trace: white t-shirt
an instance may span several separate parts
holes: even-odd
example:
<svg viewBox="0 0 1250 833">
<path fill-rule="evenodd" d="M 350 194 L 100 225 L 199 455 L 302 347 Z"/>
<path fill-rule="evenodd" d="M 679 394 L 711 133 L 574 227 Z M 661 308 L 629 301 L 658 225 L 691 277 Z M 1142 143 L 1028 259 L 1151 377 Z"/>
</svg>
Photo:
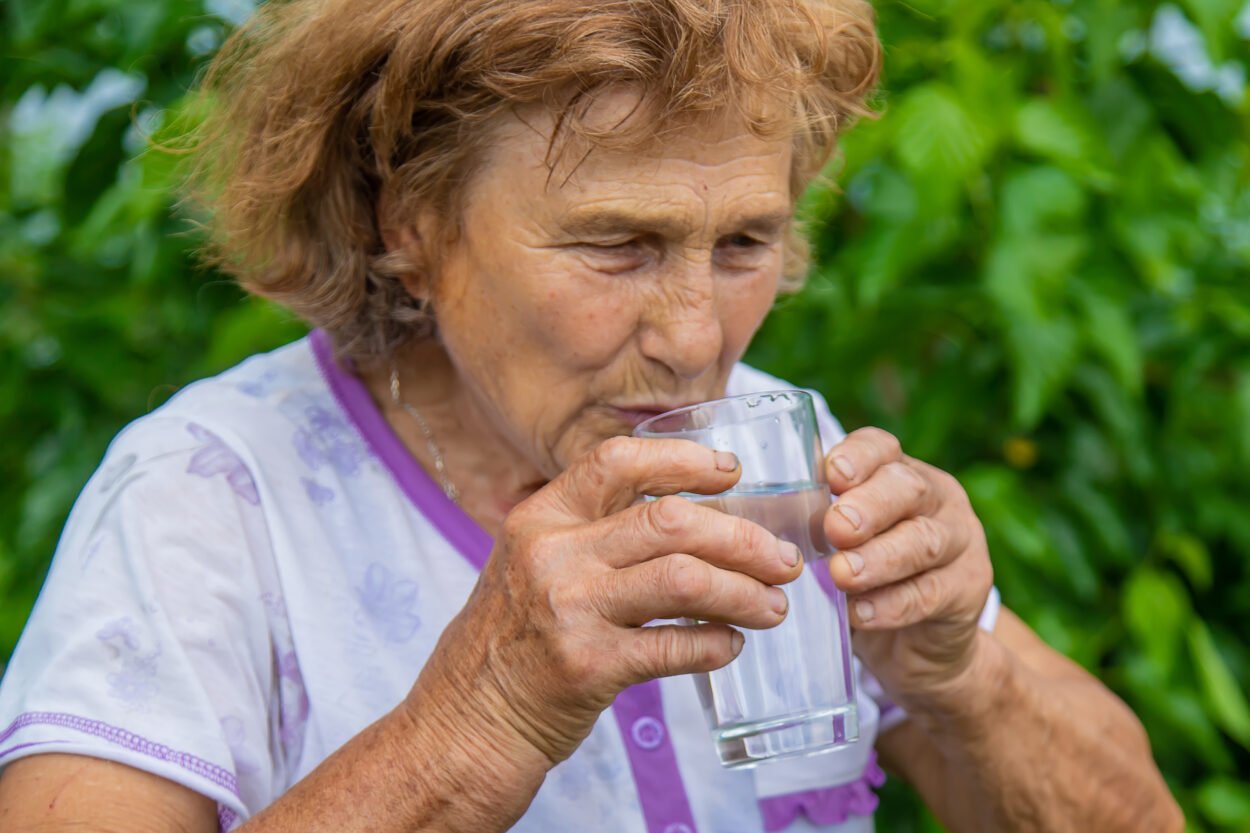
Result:
<svg viewBox="0 0 1250 833">
<path fill-rule="evenodd" d="M 0 765 L 40 752 L 74 753 L 118 761 L 178 782 L 217 801 L 222 830 L 229 830 L 273 801 L 349 739 L 402 701 L 444 628 L 465 601 L 490 550 L 491 538 L 443 495 L 390 430 L 359 381 L 334 362 L 327 337 L 320 332 L 189 387 L 119 433 L 73 509 L 38 601 L 0 685 Z M 774 830 L 870 832 L 881 774 L 871 750 L 878 730 L 878 690 L 870 679 L 860 683 L 860 741 L 844 751 L 742 771 L 726 771 L 717 762 L 693 684 L 681 676 L 625 691 L 572 756 L 553 770 L 515 831 L 596 830 L 606 833 L 677 833 Z M 731 376 L 729 394 L 788 386 L 758 371 L 739 365 Z M 841 439 L 842 431 L 817 396 L 825 447 Z M 889 721 L 902 719 L 899 710 L 883 703 Z"/>
</svg>

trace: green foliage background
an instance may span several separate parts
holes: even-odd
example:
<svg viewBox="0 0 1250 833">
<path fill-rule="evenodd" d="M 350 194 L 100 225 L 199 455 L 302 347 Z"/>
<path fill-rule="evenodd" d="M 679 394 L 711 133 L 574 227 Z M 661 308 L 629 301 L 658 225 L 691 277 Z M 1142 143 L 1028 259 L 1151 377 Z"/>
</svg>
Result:
<svg viewBox="0 0 1250 833">
<path fill-rule="evenodd" d="M 822 390 L 848 427 L 874 423 L 897 433 L 910 452 L 954 472 L 967 488 L 987 528 L 1003 597 L 1050 643 L 1093 671 L 1132 705 L 1148 728 L 1158 761 L 1196 831 L 1250 831 L 1250 649 L 1244 635 L 1250 616 L 1250 120 L 1244 69 L 1250 61 L 1250 5 L 1240 0 L 1184 0 L 1177 5 L 1140 0 L 918 0 L 877 6 L 887 59 L 878 120 L 863 123 L 847 137 L 834 188 L 815 189 L 803 202 L 819 257 L 806 291 L 779 304 L 749 354 L 767 370 Z M 174 159 L 144 150 L 143 132 L 168 130 L 197 68 L 247 7 L 227 0 L 6 0 L 0 29 L 0 394 L 0 657 L 8 657 L 29 611 L 67 511 L 115 431 L 187 382 L 298 336 L 302 325 L 193 264 L 194 239 L 171 213 Z M 903 785 L 887 786 L 879 830 L 940 830 Z"/>
</svg>

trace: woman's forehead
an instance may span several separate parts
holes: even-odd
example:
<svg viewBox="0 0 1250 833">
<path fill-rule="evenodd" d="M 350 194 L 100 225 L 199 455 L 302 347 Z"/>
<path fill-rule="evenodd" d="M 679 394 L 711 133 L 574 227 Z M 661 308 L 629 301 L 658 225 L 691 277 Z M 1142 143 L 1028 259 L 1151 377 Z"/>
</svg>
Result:
<svg viewBox="0 0 1250 833">
<path fill-rule="evenodd" d="M 495 137 L 478 174 L 523 174 L 532 186 L 540 181 L 546 191 L 559 191 L 571 195 L 613 181 L 638 185 L 661 184 L 667 176 L 700 181 L 696 187 L 731 186 L 740 173 L 778 175 L 788 183 L 792 159 L 792 137 L 763 137 L 755 135 L 742 119 L 729 111 L 668 128 L 659 134 L 647 135 L 628 122 L 640 117 L 636 96 L 620 90 L 601 94 L 587 114 L 592 130 L 608 132 L 615 125 L 632 133 L 628 141 L 609 136 L 604 140 L 574 132 L 561 133 L 561 114 L 551 109 L 532 108 L 505 117 L 494 131 Z"/>
<path fill-rule="evenodd" d="M 576 153 L 563 153 L 554 161 L 547 155 L 550 138 L 533 120 L 519 120 L 500 131 L 499 138 L 468 189 L 466 207 L 471 211 L 475 202 L 488 201 L 534 212 L 536 221 L 550 221 L 569 233 L 593 235 L 632 229 L 670 237 L 685 236 L 710 223 L 717 227 L 730 226 L 771 231 L 788 223 L 794 206 L 790 191 L 791 143 L 759 138 L 745 126 L 727 122 L 693 124 L 660 140 L 631 148 L 582 145 Z"/>
</svg>

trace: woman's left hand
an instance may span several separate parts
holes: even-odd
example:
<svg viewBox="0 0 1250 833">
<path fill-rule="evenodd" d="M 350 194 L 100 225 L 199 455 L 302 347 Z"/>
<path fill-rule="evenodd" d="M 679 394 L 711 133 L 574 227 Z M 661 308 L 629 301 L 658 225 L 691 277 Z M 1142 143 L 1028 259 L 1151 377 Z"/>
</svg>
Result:
<svg viewBox="0 0 1250 833">
<path fill-rule="evenodd" d="M 978 619 L 992 584 L 992 572 L 984 532 L 963 488 L 952 475 L 904 454 L 897 439 L 884 430 L 868 427 L 853 432 L 829 453 L 824 463 L 831 490 L 838 498 L 826 515 L 824 529 L 829 541 L 840 550 L 829 562 L 834 582 L 848 594 L 850 623 L 856 629 L 855 651 L 890 694 L 907 706 L 914 698 L 949 689 L 974 662 Z"/>
</svg>

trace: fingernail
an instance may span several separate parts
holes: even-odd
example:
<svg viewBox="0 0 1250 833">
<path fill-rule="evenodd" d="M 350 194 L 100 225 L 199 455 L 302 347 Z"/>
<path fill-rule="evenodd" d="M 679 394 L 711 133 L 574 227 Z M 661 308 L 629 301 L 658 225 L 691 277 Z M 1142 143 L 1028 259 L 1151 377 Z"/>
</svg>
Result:
<svg viewBox="0 0 1250 833">
<path fill-rule="evenodd" d="M 716 451 L 714 454 L 715 465 L 718 470 L 728 472 L 734 471 L 738 466 L 738 458 L 732 452 L 722 451 Z"/>
<path fill-rule="evenodd" d="M 794 544 L 784 540 L 778 539 L 778 549 L 781 561 L 788 567 L 794 567 L 799 563 L 800 554 L 798 547 Z"/>
<path fill-rule="evenodd" d="M 836 469 L 848 480 L 853 480 L 855 475 L 855 470 L 854 466 L 849 459 L 843 456 L 835 456 L 832 461 Z"/>
<path fill-rule="evenodd" d="M 736 656 L 740 653 L 744 645 L 744 637 L 741 632 L 734 630 L 731 636 L 731 647 L 733 655 Z"/>
<path fill-rule="evenodd" d="M 784 592 L 778 588 L 769 588 L 772 609 L 777 613 L 784 614 L 788 608 L 788 600 Z"/>
<path fill-rule="evenodd" d="M 855 610 L 858 617 L 862 622 L 868 622 L 874 617 L 874 605 L 869 600 L 857 600 L 855 603 Z"/>
<path fill-rule="evenodd" d="M 857 552 L 844 552 L 843 557 L 848 567 L 853 575 L 858 575 L 862 570 L 865 563 L 863 558 Z"/>
<path fill-rule="evenodd" d="M 851 524 L 854 529 L 858 530 L 862 522 L 862 518 L 858 512 L 854 507 L 838 502 L 835 507 L 846 519 Z"/>
</svg>

